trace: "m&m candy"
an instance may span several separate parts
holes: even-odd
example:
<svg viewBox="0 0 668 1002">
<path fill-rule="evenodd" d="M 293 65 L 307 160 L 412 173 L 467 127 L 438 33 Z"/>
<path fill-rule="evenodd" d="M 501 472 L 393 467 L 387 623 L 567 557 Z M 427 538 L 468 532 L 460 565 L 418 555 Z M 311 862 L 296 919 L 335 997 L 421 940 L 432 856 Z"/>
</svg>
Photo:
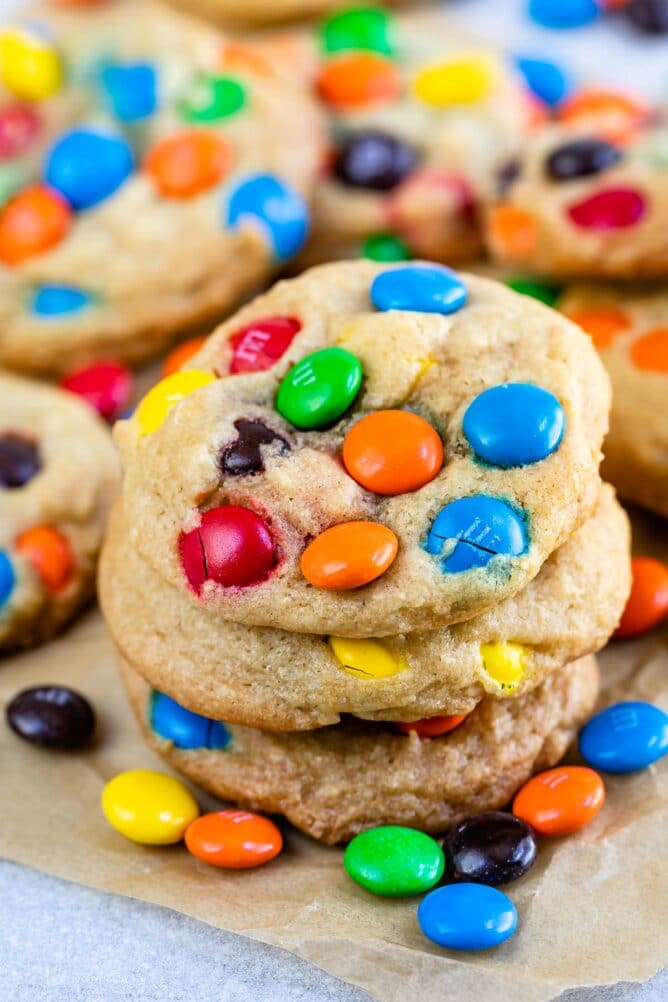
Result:
<svg viewBox="0 0 668 1002">
<path fill-rule="evenodd" d="M 526 550 L 528 540 L 522 516 L 506 502 L 488 495 L 480 494 L 450 502 L 441 510 L 432 523 L 425 544 L 426 551 L 435 556 L 441 556 L 445 548 L 447 555 L 440 561 L 443 572 L 457 573 L 485 566 L 496 556 L 518 556 Z"/>
<path fill-rule="evenodd" d="M 106 784 L 103 790 L 101 804 L 106 819 L 114 829 L 132 841 L 148 845 L 166 845 L 181 841 L 188 827 L 199 815 L 199 808 L 193 796 L 184 784 L 170 775 L 147 769 L 137 769 L 123 772 L 117 775 Z"/>
<path fill-rule="evenodd" d="M 351 521 L 333 526 L 316 537 L 305 549 L 301 558 L 301 570 L 307 581 L 315 587 L 331 590 L 348 590 L 366 585 L 380 577 L 392 565 L 398 550 L 398 540 L 391 529 L 378 523 L 365 521 Z"/>
<path fill-rule="evenodd" d="M 636 636 L 653 628 L 663 621 L 668 615 L 668 566 L 654 558 L 646 557 L 634 557 L 631 564 L 632 570 L 632 589 L 615 635 L 621 638 Z"/>
<path fill-rule="evenodd" d="M 468 714 L 461 715 L 442 715 L 409 722 L 394 721 L 394 726 L 405 734 L 416 733 L 418 737 L 430 739 L 444 735 L 455 729 L 466 720 Z"/>
<path fill-rule="evenodd" d="M 161 139 L 149 150 L 143 165 L 159 194 L 166 198 L 183 199 L 192 197 L 216 185 L 229 170 L 232 162 L 231 149 L 226 139 L 216 133 L 202 129 L 189 129 L 169 134 Z"/>
<path fill-rule="evenodd" d="M 160 428 L 172 408 L 187 396 L 215 381 L 215 376 L 211 373 L 193 369 L 175 373 L 163 379 L 149 391 L 138 406 L 136 414 L 141 434 L 149 434 Z"/>
<path fill-rule="evenodd" d="M 602 230 L 603 231 L 621 229 L 637 225 L 644 217 L 647 207 L 646 199 L 639 191 L 629 188 L 611 188 L 602 191 L 570 205 L 567 210 L 568 215 L 572 222 L 584 229 Z"/>
<path fill-rule="evenodd" d="M 463 431 L 476 456 L 494 466 L 509 468 L 530 465 L 544 460 L 558 448 L 565 430 L 565 417 L 563 409 L 557 398 L 547 390 L 529 383 L 506 383 L 485 390 L 468 406 L 463 419 Z"/>
<path fill-rule="evenodd" d="M 554 306 L 558 299 L 561 291 L 559 287 L 539 280 L 523 278 L 514 278 L 508 279 L 505 284 L 514 291 L 520 294 L 528 296 L 537 300 L 549 306 Z"/>
<path fill-rule="evenodd" d="M 66 234 L 71 224 L 71 210 L 58 193 L 43 185 L 34 185 L 20 191 L 10 199 L 0 213 L 0 262 L 9 265 L 17 265 L 36 255 L 46 252 L 60 242 Z"/>
<path fill-rule="evenodd" d="M 561 766 L 534 776 L 518 792 L 513 802 L 513 813 L 531 825 L 539 834 L 549 836 L 561 836 L 575 832 L 593 820 L 603 806 L 605 799 L 605 790 L 602 779 L 594 770 L 579 766 Z"/>
<path fill-rule="evenodd" d="M 408 245 L 399 237 L 391 233 L 377 233 L 368 237 L 364 242 L 360 250 L 360 256 L 365 258 L 383 263 L 399 262 L 411 259 L 412 255 Z"/>
<path fill-rule="evenodd" d="M 226 206 L 226 222 L 231 229 L 238 229 L 248 225 L 256 228 L 268 242 L 275 257 L 279 260 L 288 260 L 300 250 L 306 238 L 309 224 L 309 215 L 305 201 L 299 194 L 279 178 L 271 174 L 254 174 L 243 178 L 230 193 Z"/>
<path fill-rule="evenodd" d="M 349 51 L 370 51 L 390 56 L 394 54 L 395 46 L 392 36 L 394 21 L 380 6 L 370 5 L 356 5 L 336 13 L 324 21 L 321 30 L 321 41 L 324 52 L 328 54 Z"/>
<path fill-rule="evenodd" d="M 42 469 L 42 463 L 39 446 L 36 442 L 19 434 L 10 432 L 0 435 L 0 489 L 12 489 L 24 487 Z"/>
<path fill-rule="evenodd" d="M 150 704 L 150 723 L 154 732 L 164 739 L 172 742 L 177 748 L 188 749 L 205 748 L 215 750 L 223 749 L 229 746 L 232 737 L 226 727 L 221 723 L 187 709 L 165 694 L 153 691 Z"/>
<path fill-rule="evenodd" d="M 341 54 L 327 61 L 320 70 L 317 81 L 317 89 L 322 100 L 340 112 L 352 111 L 382 106 L 393 102 L 399 96 L 401 89 L 401 79 L 397 67 L 390 59 L 376 53 L 363 51 Z"/>
<path fill-rule="evenodd" d="M 437 265 L 415 265 L 401 266 L 381 273 L 373 280 L 370 291 L 370 297 L 374 306 L 381 311 L 400 310 L 442 314 L 448 314 L 458 311 L 467 301 L 467 291 L 465 285 L 455 273 L 444 267 Z"/>
<path fill-rule="evenodd" d="M 384 132 L 370 130 L 354 134 L 348 138 L 338 152 L 334 161 L 333 170 L 336 177 L 347 186 L 380 191 L 387 191 L 397 186 L 417 165 L 417 156 L 414 150 L 404 141 Z"/>
<path fill-rule="evenodd" d="M 81 748 L 89 742 L 93 734 L 96 722 L 94 712 L 88 700 L 73 689 L 63 686 L 49 685 L 26 689 L 15 696 L 7 706 L 6 714 L 9 725 L 18 736 L 35 745 L 52 749 L 69 750 Z"/>
<path fill-rule="evenodd" d="M 173 349 L 164 359 L 161 368 L 161 374 L 163 378 L 172 375 L 182 368 L 190 358 L 196 354 L 203 346 L 207 339 L 206 336 L 197 336 L 189 339 L 183 342 Z"/>
<path fill-rule="evenodd" d="M 453 950 L 482 950 L 497 947 L 516 932 L 518 918 L 516 908 L 507 896 L 496 888 L 477 883 L 462 882 L 444 886 L 430 892 L 419 905 L 417 916 L 420 929 L 427 938 L 438 945 Z"/>
<path fill-rule="evenodd" d="M 121 363 L 111 360 L 100 360 L 100 361 L 68 373 L 61 381 L 60 385 L 65 389 L 85 399 L 96 412 L 105 420 L 112 421 L 127 408 L 132 393 L 133 379 L 130 370 Z"/>
<path fill-rule="evenodd" d="M 56 48 L 45 35 L 29 26 L 8 28 L 0 32 L 0 83 L 4 85 L 9 92 L 22 99 L 33 101 L 39 101 L 48 98 L 60 89 L 63 79 L 63 66 L 61 57 Z"/>
<path fill-rule="evenodd" d="M 486 675 L 501 685 L 502 689 L 507 692 L 511 692 L 516 688 L 525 676 L 527 659 L 530 650 L 523 645 L 505 641 L 498 641 L 482 644 L 480 648 L 480 653 Z"/>
<path fill-rule="evenodd" d="M 62 284 L 46 284 L 40 286 L 35 290 L 31 305 L 32 313 L 46 320 L 59 318 L 65 316 L 72 316 L 81 312 L 91 305 L 93 301 L 93 297 L 85 291 L 74 286 Z"/>
<path fill-rule="evenodd" d="M 609 347 L 614 341 L 617 335 L 631 327 L 631 320 L 628 314 L 620 308 L 615 306 L 600 306 L 573 310 L 567 314 L 572 321 L 582 327 L 585 332 L 590 336 L 595 346 L 600 350 Z"/>
<path fill-rule="evenodd" d="M 0 104 L 0 163 L 20 156 L 29 149 L 40 128 L 40 118 L 34 107 L 28 104 L 18 102 Z"/>
<path fill-rule="evenodd" d="M 201 124 L 217 122 L 231 117 L 243 109 L 248 99 L 246 88 L 238 79 L 229 76 L 203 74 L 196 78 L 191 89 L 182 103 L 181 110 L 184 119 L 190 123 Z"/>
<path fill-rule="evenodd" d="M 449 875 L 459 881 L 469 881 L 496 886 L 518 879 L 532 867 L 537 857 L 537 846 L 533 831 L 527 823 L 507 812 L 492 811 L 468 817 L 449 833 L 444 844 Z"/>
<path fill-rule="evenodd" d="M 405 658 L 395 653 L 385 644 L 381 640 L 369 639 L 345 638 L 333 636 L 328 639 L 333 654 L 341 668 L 349 674 L 364 680 L 391 677 L 405 670 L 408 666 Z"/>
<path fill-rule="evenodd" d="M 546 172 L 551 179 L 558 181 L 564 181 L 596 174 L 610 168 L 619 162 L 622 158 L 621 150 L 610 143 L 597 139 L 584 138 L 575 140 L 554 149 L 547 158 L 545 165 Z"/>
<path fill-rule="evenodd" d="M 131 123 L 140 121 L 149 117 L 156 111 L 158 104 L 156 71 L 150 63 L 113 63 L 102 68 L 101 81 L 113 113 L 120 121 Z"/>
<path fill-rule="evenodd" d="M 13 565 L 9 556 L 3 549 L 0 549 L 0 610 L 5 605 L 11 596 L 16 582 L 16 576 Z"/>
<path fill-rule="evenodd" d="M 628 773 L 644 769 L 668 753 L 668 715 L 658 707 L 644 701 L 627 701 L 615 704 L 605 709 L 592 718 L 580 732 L 579 741 L 580 754 L 589 765 L 604 772 L 616 774 Z"/>
<path fill-rule="evenodd" d="M 528 0 L 528 11 L 531 18 L 544 27 L 556 29 L 565 29 L 581 27 L 597 19 L 600 13 L 600 7 L 596 0 Z"/>
<path fill-rule="evenodd" d="M 130 146 L 120 134 L 82 127 L 73 129 L 61 136 L 53 145 L 47 156 L 45 168 L 45 181 L 56 191 L 77 211 L 88 209 L 100 203 L 116 192 L 126 181 L 134 170 L 134 157 Z"/>
<path fill-rule="evenodd" d="M 428 835 L 408 827 L 389 825 L 367 830 L 354 837 L 344 852 L 344 866 L 349 876 L 368 891 L 381 896 L 399 897 L 422 893 L 435 885 L 442 877 L 445 867 L 443 851 L 437 842 Z"/>
<path fill-rule="evenodd" d="M 343 415 L 353 403 L 361 388 L 363 375 L 361 363 L 354 355 L 342 348 L 334 346 L 321 349 L 306 356 L 290 369 L 281 382 L 276 398 L 276 410 L 291 424 L 300 429 L 316 429 L 331 424 Z"/>
<path fill-rule="evenodd" d="M 525 55 L 517 55 L 515 59 L 515 63 L 533 94 L 549 106 L 554 106 L 560 103 L 566 96 L 571 88 L 571 81 L 567 72 L 558 64 L 551 60 Z"/>
<path fill-rule="evenodd" d="M 413 82 L 413 92 L 418 99 L 427 104 L 442 107 L 473 104 L 486 98 L 493 89 L 496 74 L 493 62 L 485 55 L 472 55 L 468 57 L 453 59 L 420 70 Z"/>
<path fill-rule="evenodd" d="M 202 815 L 190 824 L 185 833 L 185 841 L 188 851 L 197 858 L 210 865 L 225 869 L 246 869 L 263 865 L 277 856 L 284 845 L 281 832 L 271 820 L 260 815 L 241 810 L 230 809 Z"/>
<path fill-rule="evenodd" d="M 301 323 L 297 318 L 291 317 L 276 316 L 258 319 L 235 333 L 230 339 L 229 343 L 232 350 L 232 357 L 229 370 L 231 374 L 265 371 L 273 366 L 287 350 L 296 335 L 301 329 Z"/>
<path fill-rule="evenodd" d="M 277 562 L 273 539 L 267 523 L 251 509 L 231 504 L 211 509 L 203 514 L 198 528 L 180 535 L 179 548 L 182 565 L 189 583 L 198 594 L 207 580 L 226 587 L 243 587 L 259 583 L 267 578 Z"/>
<path fill-rule="evenodd" d="M 390 496 L 417 490 L 434 479 L 443 465 L 443 446 L 439 435 L 429 423 L 418 415 L 403 410 L 382 410 L 368 415 L 353 425 L 344 440 L 342 456 L 347 472 L 363 487 L 378 494 Z"/>
<path fill-rule="evenodd" d="M 18 536 L 15 543 L 16 549 L 31 565 L 47 589 L 54 594 L 65 591 L 76 575 L 76 559 L 69 541 L 58 529 L 48 525 L 40 525 L 27 530 Z"/>
<path fill-rule="evenodd" d="M 668 327 L 660 327 L 647 332 L 634 340 L 629 349 L 629 354 L 635 368 L 644 372 L 654 372 L 668 374 Z"/>
</svg>

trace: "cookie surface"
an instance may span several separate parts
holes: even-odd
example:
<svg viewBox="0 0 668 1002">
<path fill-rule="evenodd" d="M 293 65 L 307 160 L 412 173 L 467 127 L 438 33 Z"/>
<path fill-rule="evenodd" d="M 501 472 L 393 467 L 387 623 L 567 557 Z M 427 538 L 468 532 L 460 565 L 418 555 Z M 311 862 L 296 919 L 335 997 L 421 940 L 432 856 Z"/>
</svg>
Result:
<svg viewBox="0 0 668 1002">
<path fill-rule="evenodd" d="M 271 629 L 250 628 L 222 620 L 208 609 L 193 605 L 181 591 L 165 584 L 129 543 L 120 507 L 114 513 L 100 564 L 100 600 L 117 647 L 153 686 L 192 711 L 244 726 L 276 730 L 304 730 L 339 723 L 341 713 L 351 713 L 360 718 L 396 721 L 469 713 L 482 698 L 522 697 L 564 664 L 602 647 L 618 622 L 630 586 L 628 522 L 610 487 L 602 488 L 595 513 L 543 566 L 537 577 L 521 592 L 466 623 L 441 630 L 368 641 L 290 633 Z"/>
<path fill-rule="evenodd" d="M 668 422 L 666 418 L 666 402 L 668 398 L 668 294 L 660 288 L 643 286 L 620 287 L 579 283 L 566 288 L 557 300 L 556 306 L 590 333 L 610 376 L 613 388 L 613 401 L 609 433 L 605 441 L 604 474 L 615 484 L 622 496 L 668 517 Z"/>
<path fill-rule="evenodd" d="M 338 8 L 346 8 L 350 6 L 349 0 L 170 0 L 175 5 L 182 9 L 225 23 L 257 26 L 302 18 L 313 17 Z"/>
<path fill-rule="evenodd" d="M 56 633 L 93 596 L 96 562 L 109 509 L 119 483 L 118 459 L 109 432 L 87 405 L 68 393 L 12 376 L 0 375 L 0 651 L 30 646 Z"/>
<path fill-rule="evenodd" d="M 627 97 L 593 93 L 572 100 L 573 111 L 564 121 L 546 129 L 530 143 L 518 161 L 514 175 L 487 215 L 488 248 L 499 262 L 518 266 L 539 274 L 561 277 L 660 277 L 668 274 L 668 130 L 664 116 Z"/>
<path fill-rule="evenodd" d="M 312 236 L 300 260 L 309 264 L 359 255 L 386 262 L 415 256 L 444 262 L 461 261 L 476 254 L 481 247 L 477 214 L 481 201 L 490 196 L 498 171 L 516 155 L 529 128 L 531 111 L 525 90 L 508 60 L 457 31 L 440 12 L 398 15 L 363 6 L 329 17 L 311 37 L 311 82 L 329 121 L 330 153 L 314 195 Z"/>
<path fill-rule="evenodd" d="M 321 133 L 316 107 L 291 78 L 253 49 L 149 0 L 119 0 L 101 5 L 40 7 L 0 31 L 0 134 L 8 137 L 0 154 L 0 364 L 20 370 L 50 373 L 108 354 L 132 362 L 147 358 L 187 327 L 217 316 L 256 288 L 300 249 L 309 224 L 306 204 L 320 155 Z"/>
<path fill-rule="evenodd" d="M 609 402 L 608 380 L 588 337 L 563 317 L 494 283 L 423 263 L 400 269 L 360 261 L 324 266 L 277 285 L 218 328 L 184 370 L 154 388 L 130 419 L 115 426 L 125 468 L 124 506 L 132 544 L 165 581 L 227 620 L 253 625 L 351 637 L 376 637 L 464 621 L 521 589 L 594 508 L 598 491 L 598 467 Z"/>
<path fill-rule="evenodd" d="M 598 693 L 598 672 L 595 659 L 590 656 L 552 674 L 544 684 L 522 699 L 504 701 L 484 700 L 462 724 L 440 737 L 428 739 L 398 733 L 389 726 L 352 721 L 316 731 L 294 734 L 277 734 L 233 726 L 224 727 L 191 715 L 184 720 L 175 704 L 161 707 L 146 683 L 127 662 L 122 662 L 123 675 L 134 710 L 149 743 L 175 768 L 213 794 L 251 809 L 284 814 L 296 827 L 329 844 L 347 840 L 364 829 L 383 824 L 404 824 L 437 834 L 470 815 L 504 806 L 531 774 L 556 764 L 593 708 Z M 155 725 L 177 737 L 183 748 L 154 732 Z"/>
</svg>

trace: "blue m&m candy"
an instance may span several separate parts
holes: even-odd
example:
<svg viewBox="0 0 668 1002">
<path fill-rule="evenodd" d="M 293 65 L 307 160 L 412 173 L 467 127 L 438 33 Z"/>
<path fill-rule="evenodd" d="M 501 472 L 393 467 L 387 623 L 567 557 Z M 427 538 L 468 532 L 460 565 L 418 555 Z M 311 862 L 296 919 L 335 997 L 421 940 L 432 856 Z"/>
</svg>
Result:
<svg viewBox="0 0 668 1002">
<path fill-rule="evenodd" d="M 506 502 L 483 493 L 451 502 L 441 509 L 431 526 L 425 545 L 426 552 L 441 557 L 441 567 L 444 572 L 457 573 L 485 566 L 497 555 L 517 556 L 526 551 L 528 541 L 523 516 Z"/>
<path fill-rule="evenodd" d="M 230 744 L 231 736 L 226 727 L 219 722 L 188 710 L 163 693 L 154 692 L 151 699 L 150 720 L 153 730 L 160 736 L 173 742 L 176 747 L 183 749 L 207 748 L 213 750 L 222 750 Z"/>
<path fill-rule="evenodd" d="M 596 0 L 529 0 L 528 7 L 529 16 L 536 22 L 545 27 L 556 29 L 564 29 L 580 27 L 590 23 L 599 17 L 600 7 Z"/>
<path fill-rule="evenodd" d="M 450 314 L 460 309 L 467 302 L 467 289 L 459 277 L 449 269 L 436 265 L 425 265 L 415 264 L 391 269 L 381 273 L 373 280 L 370 290 L 370 297 L 373 304 L 379 311 L 398 310 L 442 314 Z"/>
<path fill-rule="evenodd" d="M 629 701 L 615 704 L 605 709 L 592 718 L 579 734 L 579 750 L 584 760 L 595 769 L 614 774 L 622 774 L 644 769 L 668 753 L 668 715 L 658 707 L 644 701 Z"/>
<path fill-rule="evenodd" d="M 112 110 L 118 119 L 124 122 L 135 122 L 151 116 L 157 110 L 157 80 L 155 71 L 152 65 L 148 63 L 107 64 L 102 71 L 101 80 Z"/>
<path fill-rule="evenodd" d="M 430 892 L 419 905 L 417 915 L 420 928 L 426 937 L 440 946 L 455 950 L 483 950 L 498 946 L 515 933 L 518 919 L 516 908 L 510 899 L 498 889 L 482 884 L 465 882 L 447 885 Z"/>
<path fill-rule="evenodd" d="M 543 460 L 556 450 L 562 439 L 565 427 L 564 411 L 558 399 L 549 391 L 528 383 L 505 383 L 486 390 L 477 396 L 466 410 L 463 420 L 463 432 L 475 453 L 481 459 L 495 466 L 506 468 L 524 466 Z"/>
<path fill-rule="evenodd" d="M 572 89 L 572 82 L 566 71 L 553 61 L 534 57 L 517 55 L 515 59 L 515 63 L 531 92 L 551 107 L 560 103 Z"/>
<path fill-rule="evenodd" d="M 75 210 L 85 210 L 101 202 L 110 196 L 127 180 L 134 168 L 134 158 L 131 148 L 121 136 L 88 128 L 79 128 L 67 132 L 57 140 L 48 154 L 45 172 L 45 181 L 64 197 Z"/>
<path fill-rule="evenodd" d="M 82 290 L 72 286 L 55 284 L 41 285 L 35 292 L 31 304 L 31 308 L 34 313 L 44 318 L 54 318 L 77 313 L 89 306 L 92 301 L 92 297 Z"/>
<path fill-rule="evenodd" d="M 4 606 L 10 597 L 15 585 L 16 579 L 15 573 L 12 562 L 7 554 L 4 550 L 0 550 L 0 609 Z"/>
<path fill-rule="evenodd" d="M 307 235 L 309 222 L 308 210 L 302 197 L 284 182 L 272 174 L 258 174 L 245 177 L 230 194 L 227 206 L 227 223 L 232 229 L 248 224 L 258 226 L 268 238 L 274 254 L 279 260 L 286 260 L 294 256 L 301 248 Z"/>
</svg>

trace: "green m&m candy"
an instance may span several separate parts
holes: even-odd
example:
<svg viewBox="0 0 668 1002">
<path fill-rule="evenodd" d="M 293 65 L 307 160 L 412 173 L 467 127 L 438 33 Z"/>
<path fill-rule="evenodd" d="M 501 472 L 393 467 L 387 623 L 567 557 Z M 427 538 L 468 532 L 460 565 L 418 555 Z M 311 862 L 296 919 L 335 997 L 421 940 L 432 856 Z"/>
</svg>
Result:
<svg viewBox="0 0 668 1002">
<path fill-rule="evenodd" d="M 352 404 L 361 388 L 363 372 L 361 364 L 353 354 L 339 347 L 328 347 L 307 355 L 288 371 L 279 387 L 276 400 L 276 410 L 295 427 L 306 430 L 320 428 L 337 420 Z"/>
<path fill-rule="evenodd" d="M 442 877 L 445 867 L 444 853 L 438 843 L 431 837 L 417 830 L 401 826 L 381 826 L 361 833 L 350 842 L 344 854 L 344 867 L 351 878 L 366 889 L 378 895 L 396 897 L 422 893 L 433 887 Z"/>
<path fill-rule="evenodd" d="M 201 75 L 195 81 L 190 91 L 181 104 L 181 112 L 187 121 L 195 123 L 215 122 L 233 115 L 242 110 L 247 101 L 247 92 L 243 84 L 234 77 L 224 76 Z"/>
<path fill-rule="evenodd" d="M 517 278 L 511 278 L 506 281 L 506 285 L 518 293 L 538 300 L 549 306 L 554 306 L 559 296 L 561 291 L 558 287 L 551 284 L 531 279 Z"/>
<path fill-rule="evenodd" d="M 378 233 L 367 238 L 362 247 L 362 257 L 384 263 L 410 260 L 412 256 L 410 250 L 403 240 L 390 233 Z"/>
<path fill-rule="evenodd" d="M 354 6 L 332 16 L 323 23 L 321 30 L 322 47 L 327 54 L 331 54 L 354 50 L 365 50 L 392 56 L 395 51 L 392 36 L 393 21 L 385 10 L 375 5 Z"/>
</svg>

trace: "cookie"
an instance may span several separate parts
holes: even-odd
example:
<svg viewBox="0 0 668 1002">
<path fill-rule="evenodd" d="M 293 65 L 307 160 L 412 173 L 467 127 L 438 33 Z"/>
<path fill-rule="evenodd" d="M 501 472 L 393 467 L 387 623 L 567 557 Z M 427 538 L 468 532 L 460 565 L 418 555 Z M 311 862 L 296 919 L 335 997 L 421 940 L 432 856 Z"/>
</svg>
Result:
<svg viewBox="0 0 668 1002">
<path fill-rule="evenodd" d="M 187 327 L 218 317 L 278 270 L 301 248 L 309 224 L 306 204 L 320 156 L 321 136 L 317 109 L 302 88 L 254 50 L 148 0 L 119 0 L 89 7 L 44 6 L 0 30 L 0 362 L 5 367 L 51 375 L 105 354 L 134 363 L 151 356 Z"/>
<path fill-rule="evenodd" d="M 565 318 L 495 283 L 424 263 L 389 267 L 359 260 L 323 266 L 274 287 L 222 324 L 184 369 L 153 387 L 130 419 L 115 426 L 125 468 L 124 507 L 132 544 L 166 582 L 222 618 L 249 625 L 349 637 L 378 637 L 465 621 L 525 587 L 548 557 L 590 515 L 598 495 L 600 446 L 607 424 L 610 387 L 591 340 Z"/>
<path fill-rule="evenodd" d="M 628 522 L 610 487 L 602 487 L 594 515 L 547 560 L 537 577 L 521 592 L 466 623 L 435 631 L 367 641 L 246 627 L 220 619 L 215 612 L 192 604 L 182 592 L 166 584 L 129 543 L 121 508 L 115 510 L 100 563 L 100 601 L 116 645 L 151 685 L 193 711 L 237 724 L 273 730 L 302 730 L 338 723 L 342 714 L 352 713 L 361 718 L 396 721 L 469 713 L 483 698 L 523 697 L 566 663 L 602 647 L 616 626 L 630 589 Z"/>
<path fill-rule="evenodd" d="M 613 402 L 609 433 L 605 441 L 604 472 L 623 496 L 668 518 L 668 422 L 666 415 L 668 396 L 668 292 L 658 287 L 636 286 L 625 287 L 579 283 L 567 287 L 557 299 L 556 306 L 590 334 L 610 375 L 613 388 Z"/>
<path fill-rule="evenodd" d="M 331 10 L 350 7 L 349 0 L 170 0 L 175 6 L 220 22 L 245 26 L 258 26 L 303 18 L 314 17 Z M 380 3 L 375 3 L 374 8 L 380 7 Z"/>
<path fill-rule="evenodd" d="M 309 732 L 280 734 L 220 724 L 183 711 L 168 698 L 154 693 L 126 660 L 122 662 L 123 675 L 135 713 L 150 745 L 188 778 L 215 795 L 254 810 L 284 814 L 292 824 L 321 841 L 332 843 L 348 840 L 362 830 L 381 824 L 405 824 L 437 835 L 472 814 L 505 806 L 531 774 L 556 764 L 593 708 L 599 688 L 595 657 L 589 656 L 551 675 L 541 686 L 519 700 L 484 700 L 462 724 L 442 736 L 425 740 L 414 733 L 406 735 L 386 725 L 349 720 L 339 725 Z"/>
<path fill-rule="evenodd" d="M 481 243 L 478 210 L 482 201 L 490 196 L 498 173 L 519 151 L 534 114 L 522 80 L 504 57 L 462 34 L 437 12 L 398 16 L 365 5 L 328 18 L 311 38 L 311 84 L 328 118 L 331 149 L 314 194 L 312 236 L 300 260 L 306 264 L 357 256 L 383 261 L 401 260 L 415 256 L 443 262 L 461 261 L 478 253 Z"/>
<path fill-rule="evenodd" d="M 57 633 L 93 595 L 96 563 L 108 512 L 119 483 L 118 461 L 109 431 L 86 404 L 67 392 L 0 373 L 0 652 L 33 645 Z"/>
<path fill-rule="evenodd" d="M 664 115 L 625 95 L 587 92 L 569 100 L 561 111 L 561 120 L 542 131 L 526 148 L 502 192 L 488 210 L 487 231 L 489 249 L 497 261 L 549 276 L 642 278 L 668 275 L 668 129 Z"/>
</svg>

